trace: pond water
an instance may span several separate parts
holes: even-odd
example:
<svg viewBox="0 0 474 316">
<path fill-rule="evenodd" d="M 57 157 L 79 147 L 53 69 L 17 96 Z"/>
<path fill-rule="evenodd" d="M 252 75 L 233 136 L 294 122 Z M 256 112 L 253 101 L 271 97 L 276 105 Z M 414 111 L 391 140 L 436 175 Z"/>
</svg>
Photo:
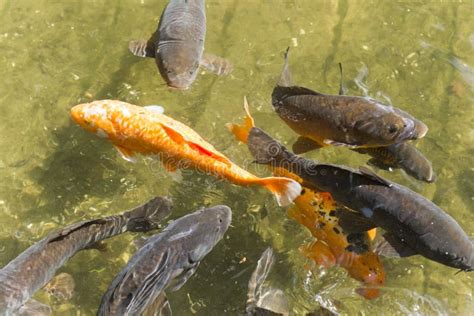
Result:
<svg viewBox="0 0 474 316">
<path fill-rule="evenodd" d="M 236 315 L 244 311 L 248 279 L 262 251 L 269 246 L 273 246 L 278 258 L 268 281 L 286 292 L 295 313 L 314 310 L 321 304 L 334 307 L 342 314 L 372 315 L 377 314 L 432 314 L 473 315 L 474 274 L 461 273 L 418 256 L 402 259 L 383 259 L 387 277 L 382 297 L 368 301 L 354 293 L 359 284 L 341 268 L 321 269 L 302 256 L 299 247 L 312 239 L 308 231 L 287 216 L 285 210 L 277 206 L 272 196 L 262 189 L 240 187 L 195 173 L 185 173 L 180 179 L 168 173 L 156 162 L 144 158 L 133 165 L 121 159 L 109 143 L 81 129 L 69 119 L 69 110 L 74 105 L 96 99 L 113 98 L 139 105 L 160 104 L 168 115 L 189 125 L 235 162 L 262 175 L 269 173 L 253 167 L 247 147 L 237 143 L 225 128 L 225 123 L 241 121 L 243 97 L 247 96 L 257 125 L 286 144 L 291 144 L 298 138 L 271 109 L 270 95 L 281 69 L 285 47 L 292 46 L 290 62 L 294 80 L 299 84 L 324 93 L 337 93 L 339 81 L 338 62 L 343 62 L 348 94 L 370 96 L 408 111 L 429 126 L 429 134 L 416 145 L 432 162 L 439 179 L 433 184 L 418 182 L 397 171 L 379 173 L 426 196 L 451 214 L 470 235 L 474 235 L 474 71 L 474 29 L 472 2 L 385 1 L 207 0 L 207 24 L 206 51 L 229 58 L 235 67 L 233 73 L 225 78 L 202 73 L 189 91 L 168 90 L 151 59 L 144 60 L 133 56 L 128 52 L 128 41 L 137 38 L 147 38 L 155 29 L 166 1 L 152 0 L 89 1 L 1 0 L 0 5 L 0 116 L 0 267 L 51 230 L 77 221 L 118 213 L 141 203 L 155 195 L 169 195 L 174 201 L 173 219 L 205 205 L 226 204 L 233 209 L 233 224 L 227 235 L 204 260 L 195 274 L 180 291 L 169 294 L 175 315 Z M 56 315 L 93 315 L 105 290 L 136 249 L 132 241 L 138 235 L 124 234 L 108 241 L 106 253 L 93 250 L 80 252 L 59 271 L 73 274 L 77 291 L 69 302 L 57 302 L 38 292 L 38 298 L 51 305 Z M 365 163 L 366 157 L 342 148 L 331 148 L 305 154 L 308 158 L 356 167 Z"/>
</svg>

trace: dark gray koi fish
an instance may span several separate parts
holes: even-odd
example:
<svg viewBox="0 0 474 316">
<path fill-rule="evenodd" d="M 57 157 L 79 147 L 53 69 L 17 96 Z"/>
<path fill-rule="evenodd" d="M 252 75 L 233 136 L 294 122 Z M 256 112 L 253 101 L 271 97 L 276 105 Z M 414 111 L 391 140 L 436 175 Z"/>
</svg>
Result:
<svg viewBox="0 0 474 316">
<path fill-rule="evenodd" d="M 268 288 L 264 288 L 263 284 L 265 281 L 273 265 L 274 257 L 272 248 L 267 248 L 263 253 L 258 261 L 256 269 L 253 272 L 248 284 L 248 291 L 246 309 L 246 316 L 281 315 L 289 315 L 289 311 L 288 302 L 284 294 L 280 289 Z"/>
<path fill-rule="evenodd" d="M 302 137 L 296 146 L 303 147 L 305 151 L 330 145 L 337 146 L 343 146 L 351 148 L 370 147 L 382 147 L 409 140 L 418 139 L 424 137 L 428 130 L 427 126 L 407 113 L 397 108 L 383 104 L 376 100 L 364 97 L 340 95 L 327 95 L 302 87 L 292 85 L 288 64 L 288 49 L 281 77 L 272 94 L 272 105 L 280 117 L 291 128 Z M 340 94 L 344 92 L 341 85 Z"/>
<path fill-rule="evenodd" d="M 392 168 L 399 168 L 403 170 L 408 174 L 416 179 L 431 183 L 436 180 L 436 175 L 433 170 L 431 162 L 413 145 L 407 142 L 395 144 L 386 147 L 368 148 L 357 148 L 352 150 L 363 154 L 367 154 L 373 157 L 368 162 L 368 164 L 385 170 Z"/>
<path fill-rule="evenodd" d="M 336 201 L 355 212 L 347 212 L 351 218 L 345 228 L 349 229 L 353 232 L 365 231 L 375 227 L 381 227 L 385 230 L 384 239 L 378 248 L 380 254 L 403 257 L 418 254 L 445 265 L 467 271 L 472 271 L 474 267 L 474 244 L 455 220 L 443 210 L 429 200 L 405 187 L 382 178 L 367 169 L 354 170 L 349 168 L 327 164 L 319 164 L 313 161 L 302 158 L 290 152 L 283 146 L 260 129 L 253 127 L 250 132 L 248 139 L 248 146 L 257 163 L 270 164 L 274 167 L 282 167 L 302 178 L 304 187 L 330 193 Z"/>
<path fill-rule="evenodd" d="M 228 60 L 209 54 L 204 54 L 204 46 L 206 30 L 205 0 L 170 0 L 162 14 L 157 29 L 149 40 L 137 40 L 129 42 L 129 50 L 135 55 L 141 57 L 149 57 L 154 58 L 161 75 L 166 82 L 168 86 L 180 89 L 187 89 L 194 81 L 198 73 L 199 66 L 203 66 L 206 69 L 219 75 L 228 75 L 232 70 L 232 66 Z"/>
<path fill-rule="evenodd" d="M 84 221 L 70 225 L 58 231 L 51 233 L 45 238 L 31 246 L 0 270 L 0 315 L 11 315 L 29 300 L 34 293 L 48 283 L 53 277 L 58 269 L 65 264 L 67 260 L 83 249 L 89 248 L 100 241 L 128 231 L 137 232 L 146 232 L 158 227 L 158 222 L 171 213 L 171 201 L 166 198 L 156 197 L 148 202 L 120 215 L 111 216 L 99 219 Z"/>
<path fill-rule="evenodd" d="M 139 315 L 145 312 L 150 305 L 156 308 L 154 302 L 158 299 L 164 304 L 168 304 L 166 299 L 162 299 L 166 289 L 173 291 L 179 290 L 194 273 L 202 260 L 223 237 L 231 222 L 231 211 L 229 207 L 220 205 L 200 210 L 173 221 L 160 234 L 150 237 L 142 248 L 140 248 L 130 260 L 127 265 L 115 278 L 103 297 L 97 315 Z"/>
</svg>

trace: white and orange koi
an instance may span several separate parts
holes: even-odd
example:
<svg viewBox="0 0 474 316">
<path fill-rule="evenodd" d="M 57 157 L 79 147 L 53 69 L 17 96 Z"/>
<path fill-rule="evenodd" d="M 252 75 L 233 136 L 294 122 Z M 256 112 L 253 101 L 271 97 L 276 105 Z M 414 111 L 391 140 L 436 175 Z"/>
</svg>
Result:
<svg viewBox="0 0 474 316">
<path fill-rule="evenodd" d="M 74 106 L 71 111 L 71 118 L 83 128 L 101 137 L 106 138 L 115 146 L 125 159 L 133 161 L 136 153 L 151 156 L 158 156 L 168 170 L 173 171 L 177 169 L 196 169 L 226 179 L 234 184 L 246 186 L 253 185 L 259 185 L 263 186 L 274 194 L 279 205 L 284 206 L 289 205 L 301 192 L 301 185 L 294 180 L 282 177 L 276 177 L 260 178 L 237 166 L 189 127 L 161 113 L 154 107 L 141 107 L 115 100 L 103 100 Z"/>
</svg>

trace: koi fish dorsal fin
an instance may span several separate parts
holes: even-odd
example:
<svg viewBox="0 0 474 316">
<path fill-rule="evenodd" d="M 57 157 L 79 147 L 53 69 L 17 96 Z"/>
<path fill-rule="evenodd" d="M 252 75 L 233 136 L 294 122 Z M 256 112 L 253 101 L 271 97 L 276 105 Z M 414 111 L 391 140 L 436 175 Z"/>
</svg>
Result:
<svg viewBox="0 0 474 316">
<path fill-rule="evenodd" d="M 201 154 L 211 157 L 230 166 L 232 165 L 231 161 L 226 157 L 217 151 L 212 145 L 208 143 L 203 139 L 193 130 L 187 126 L 180 122 L 174 120 L 164 115 L 157 115 L 158 118 L 160 118 L 160 122 L 162 126 L 170 138 L 174 141 L 179 144 L 187 144 L 193 149 L 197 151 Z"/>
</svg>

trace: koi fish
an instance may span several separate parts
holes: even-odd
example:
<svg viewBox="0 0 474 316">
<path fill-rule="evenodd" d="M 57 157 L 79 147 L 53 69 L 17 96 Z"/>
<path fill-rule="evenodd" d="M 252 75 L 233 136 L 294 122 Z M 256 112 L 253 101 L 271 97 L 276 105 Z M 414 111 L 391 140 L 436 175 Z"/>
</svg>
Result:
<svg viewBox="0 0 474 316">
<path fill-rule="evenodd" d="M 234 164 L 225 156 L 204 140 L 193 130 L 184 124 L 151 109 L 140 107 L 123 102 L 111 100 L 104 100 L 75 106 L 71 111 L 71 115 L 74 121 L 87 130 L 111 141 L 126 160 L 133 161 L 136 153 L 158 157 L 169 171 L 174 171 L 179 168 L 185 169 L 194 168 L 217 176 L 226 179 L 235 184 L 246 186 L 253 185 L 260 185 L 266 188 L 274 194 L 279 205 L 284 206 L 290 204 L 301 191 L 301 185 L 293 180 L 279 177 L 259 178 Z"/>
<path fill-rule="evenodd" d="M 281 77 L 272 94 L 272 104 L 274 109 L 283 121 L 298 134 L 302 136 L 295 145 L 296 152 L 301 152 L 326 146 L 342 146 L 351 148 L 368 147 L 382 147 L 409 140 L 423 138 L 429 129 L 426 125 L 409 114 L 397 108 L 382 103 L 374 99 L 354 96 L 336 95 L 327 95 L 302 87 L 292 85 L 288 65 L 288 49 Z M 343 93 L 342 86 L 339 93 Z"/>
<path fill-rule="evenodd" d="M 158 27 L 149 40 L 134 40 L 129 43 L 129 50 L 135 55 L 139 57 L 147 57 L 154 58 L 160 74 L 170 87 L 181 89 L 187 89 L 194 81 L 198 73 L 199 66 L 203 66 L 206 69 L 219 75 L 228 75 L 232 70 L 232 65 L 228 60 L 209 54 L 204 54 L 204 45 L 206 30 L 205 0 L 170 0 L 162 13 Z"/>
<path fill-rule="evenodd" d="M 436 181 L 436 175 L 433 170 L 431 162 L 414 146 L 409 143 L 405 142 L 403 143 L 394 144 L 386 147 L 368 148 L 362 148 L 352 149 L 355 151 L 363 154 L 367 154 L 373 157 L 367 162 L 371 165 L 386 170 L 390 168 L 399 168 L 403 170 L 408 174 L 417 179 L 430 183 Z"/>
<path fill-rule="evenodd" d="M 168 199 L 157 197 L 142 205 L 120 215 L 116 215 L 94 220 L 84 221 L 70 225 L 58 231 L 51 233 L 43 239 L 27 249 L 0 270 L 0 315 L 12 315 L 33 296 L 33 294 L 51 280 L 58 269 L 80 250 L 87 248 L 104 239 L 112 237 L 128 231 L 146 232 L 156 228 L 159 221 L 169 215 L 171 207 L 171 203 Z"/>
<path fill-rule="evenodd" d="M 328 193 L 316 193 L 305 187 L 300 195 L 294 200 L 295 205 L 287 211 L 289 216 L 308 228 L 317 241 L 302 249 L 304 254 L 312 259 L 318 264 L 328 268 L 336 264 L 346 269 L 351 277 L 369 286 L 368 288 L 358 289 L 358 293 L 367 298 L 374 298 L 380 295 L 379 287 L 385 283 L 385 275 L 383 266 L 377 254 L 370 249 L 370 239 L 374 238 L 375 229 L 370 232 L 348 233 L 341 227 L 339 217 L 350 211 L 338 205 Z M 246 115 L 243 125 L 228 124 L 228 127 L 240 141 L 247 143 L 250 134 L 256 127 L 253 119 L 249 112 L 247 101 L 245 97 L 244 104 Z M 273 174 L 290 178 L 300 182 L 304 181 L 297 175 L 277 166 L 272 166 Z M 272 151 L 272 147 L 268 147 L 268 151 Z"/>
<path fill-rule="evenodd" d="M 334 201 L 329 193 L 322 192 L 317 193 L 305 188 L 303 194 L 295 200 L 295 206 L 288 211 L 289 215 L 298 222 L 306 227 L 317 240 L 316 242 L 302 249 L 304 254 L 327 268 L 333 265 L 339 265 L 348 271 L 349 275 L 353 278 L 364 283 L 367 287 L 356 289 L 357 293 L 368 299 L 372 299 L 380 296 L 380 291 L 379 287 L 384 285 L 385 281 L 385 274 L 382 262 L 381 262 L 377 253 L 370 249 L 370 239 L 367 232 L 353 233 L 349 233 L 339 224 L 339 216 L 341 216 L 341 212 L 350 212 L 343 209 Z"/>
<path fill-rule="evenodd" d="M 382 227 L 386 232 L 377 248 L 379 254 L 390 256 L 406 257 L 418 254 L 436 262 L 465 271 L 474 271 L 474 243 L 455 220 L 435 204 L 419 194 L 403 186 L 387 180 L 364 168 L 357 170 L 335 165 L 317 163 L 298 156 L 290 152 L 281 144 L 259 129 L 254 128 L 249 132 L 248 146 L 257 163 L 269 164 L 273 166 L 280 166 L 297 175 L 303 180 L 303 186 L 322 192 L 329 192 L 338 203 L 354 211 L 354 221 L 349 225 L 353 232 L 362 232 L 375 227 Z"/>
<path fill-rule="evenodd" d="M 103 297 L 97 315 L 140 315 L 158 298 L 165 304 L 166 300 L 160 299 L 166 289 L 173 291 L 179 290 L 195 272 L 201 261 L 223 237 L 231 222 L 231 210 L 226 206 L 220 205 L 191 213 L 172 222 L 159 234 L 151 237 L 146 241 L 145 245 L 136 252 L 127 265 L 116 277 Z"/>
</svg>

